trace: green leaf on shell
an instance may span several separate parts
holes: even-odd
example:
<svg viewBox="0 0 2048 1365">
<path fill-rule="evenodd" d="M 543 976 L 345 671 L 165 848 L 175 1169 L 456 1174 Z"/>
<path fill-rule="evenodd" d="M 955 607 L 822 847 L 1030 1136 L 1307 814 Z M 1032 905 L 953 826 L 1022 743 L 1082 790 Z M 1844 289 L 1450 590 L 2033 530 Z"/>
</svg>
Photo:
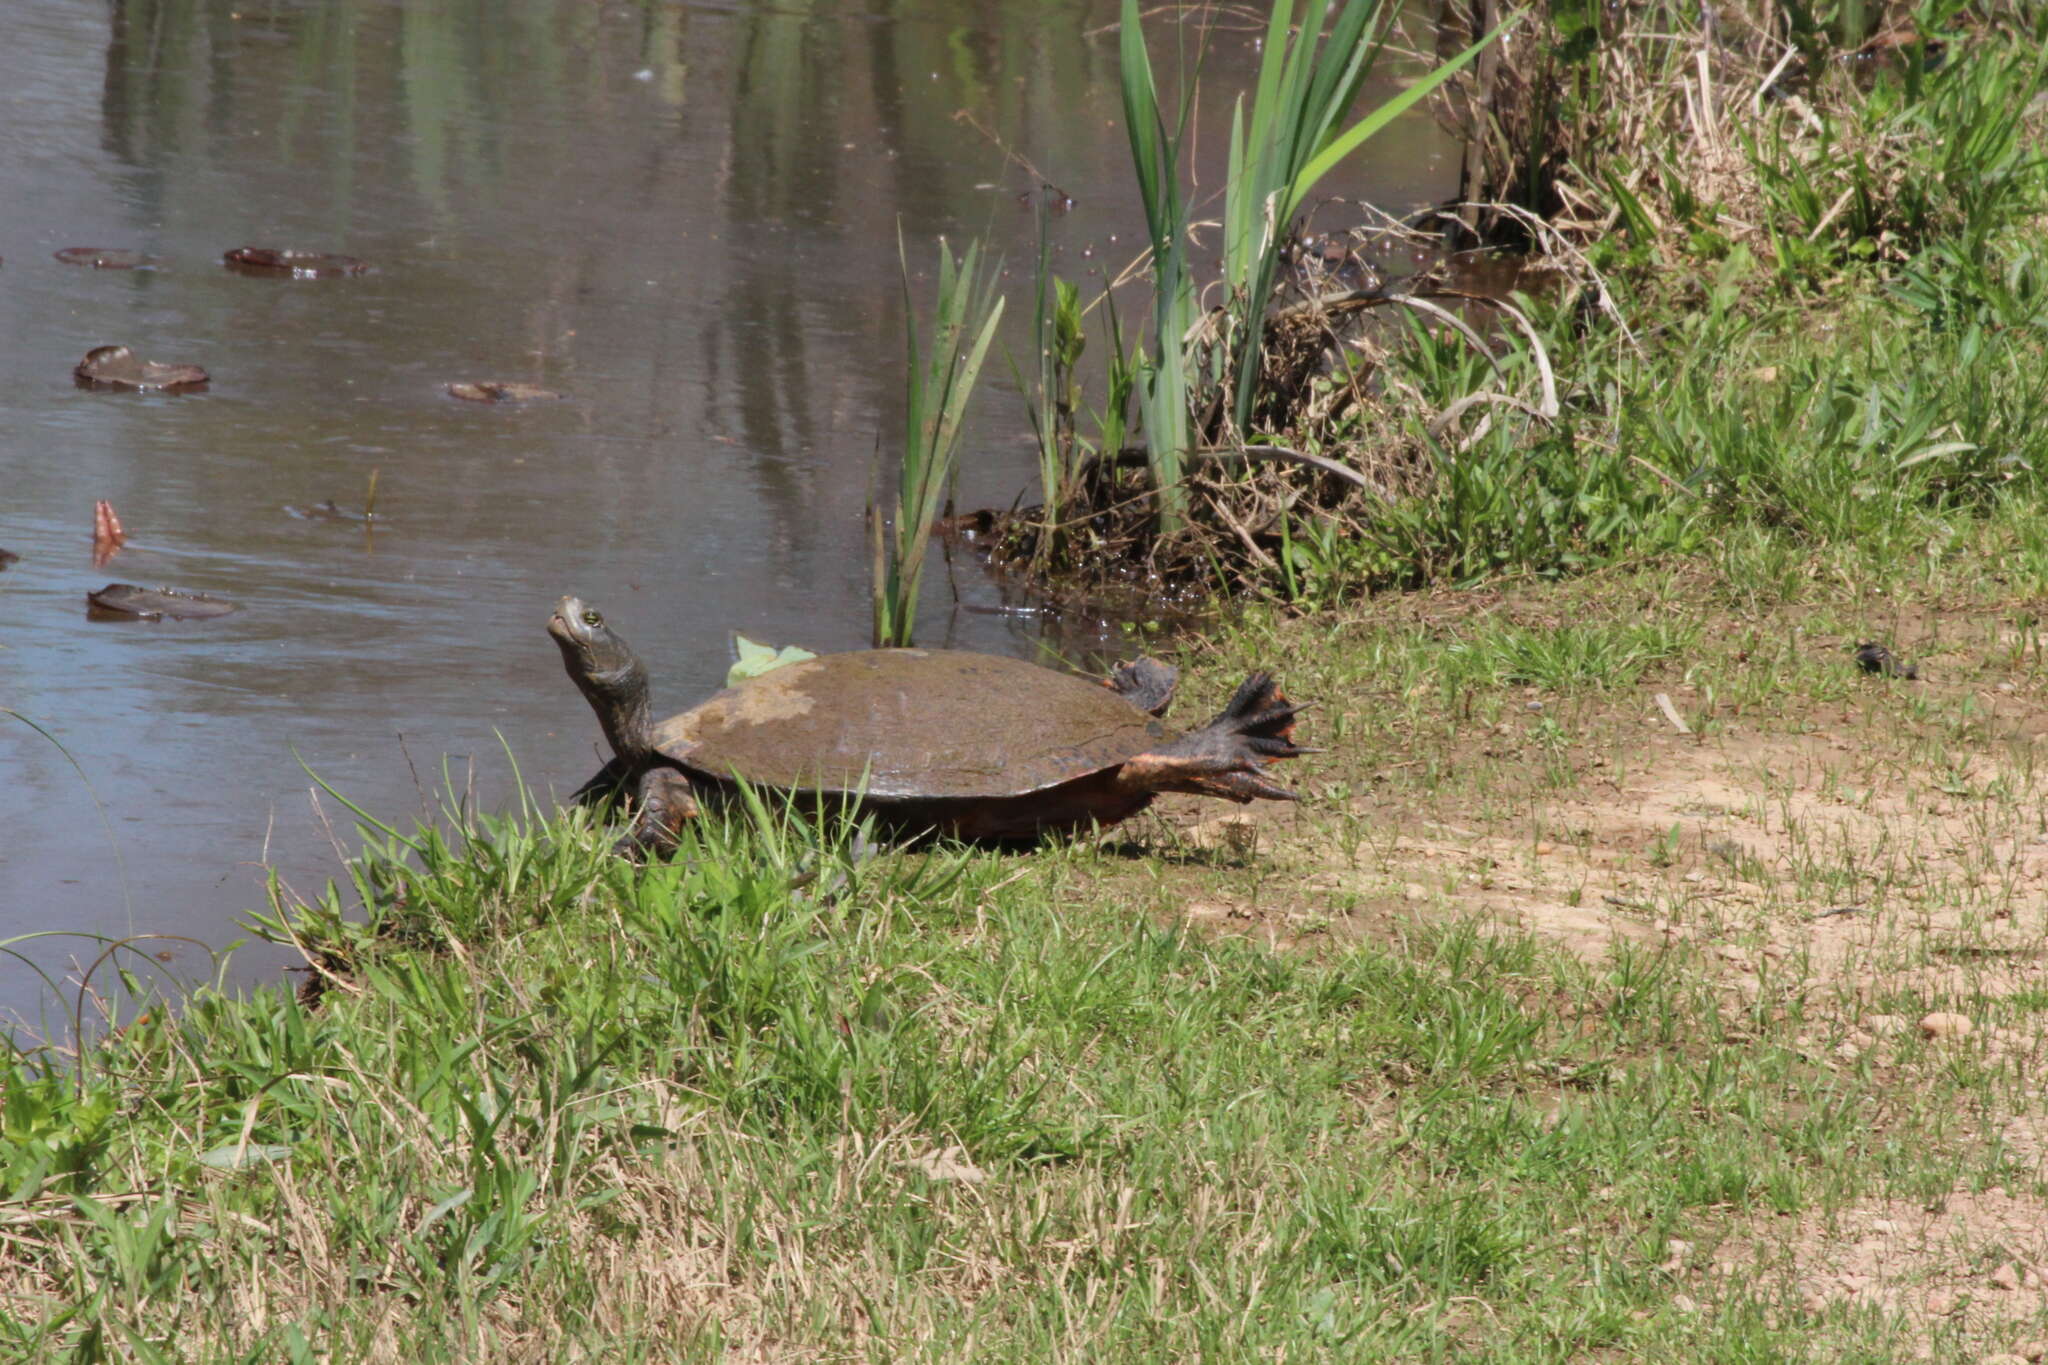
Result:
<svg viewBox="0 0 2048 1365">
<path fill-rule="evenodd" d="M 726 686 L 731 688 L 782 666 L 818 657 L 815 653 L 797 646 L 784 646 L 779 649 L 774 646 L 757 642 L 736 633 L 732 636 L 735 661 L 727 671 Z"/>
</svg>

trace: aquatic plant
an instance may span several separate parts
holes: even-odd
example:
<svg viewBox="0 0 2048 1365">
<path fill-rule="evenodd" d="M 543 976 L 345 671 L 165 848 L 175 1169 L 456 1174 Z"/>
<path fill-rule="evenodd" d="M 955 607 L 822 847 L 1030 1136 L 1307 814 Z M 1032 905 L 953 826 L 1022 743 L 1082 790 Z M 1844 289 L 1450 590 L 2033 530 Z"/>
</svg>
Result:
<svg viewBox="0 0 2048 1365">
<path fill-rule="evenodd" d="M 940 240 L 937 290 L 929 346 L 922 344 L 910 288 L 911 275 L 899 233 L 899 258 L 904 288 L 907 349 L 905 425 L 886 526 L 882 510 L 871 501 L 869 513 L 873 562 L 873 642 L 877 647 L 908 646 L 912 641 L 924 557 L 946 492 L 954 478 L 961 424 L 1005 303 L 994 287 L 995 272 L 983 268 L 979 242 L 971 242 L 957 262 L 946 242 Z"/>
<path fill-rule="evenodd" d="M 1222 365 L 1238 439 L 1250 431 L 1264 360 L 1265 321 L 1295 216 L 1316 184 L 1347 156 L 1469 64 L 1516 21 L 1511 18 L 1347 127 L 1340 129 L 1383 48 L 1399 6 L 1380 0 L 1348 0 L 1340 6 L 1325 38 L 1326 0 L 1308 0 L 1295 29 L 1292 0 L 1277 0 L 1269 18 L 1248 125 L 1242 96 L 1233 114 L 1223 219 L 1224 275 L 1229 301 L 1221 315 L 1226 350 Z"/>
<path fill-rule="evenodd" d="M 1125 0 L 1122 17 L 1121 88 L 1137 181 L 1147 220 L 1155 288 L 1153 338 L 1140 391 L 1161 535 L 1172 534 L 1186 510 L 1182 474 L 1196 443 L 1246 434 L 1259 395 L 1267 310 L 1273 296 L 1295 215 L 1316 184 L 1346 156 L 1461 70 L 1506 29 L 1505 23 L 1347 127 L 1345 121 L 1384 45 L 1399 7 L 1381 0 L 1344 0 L 1326 37 L 1327 0 L 1308 0 L 1296 29 L 1293 0 L 1279 0 L 1270 13 L 1249 120 L 1241 98 L 1233 116 L 1223 235 L 1226 302 L 1206 319 L 1198 311 L 1188 257 L 1192 213 L 1181 180 L 1181 150 L 1189 131 L 1192 79 L 1185 78 L 1171 119 L 1161 101 L 1136 0 Z M 1227 434 L 1212 417 L 1195 429 L 1195 412 L 1222 414 L 1225 393 L 1233 427 Z"/>
<path fill-rule="evenodd" d="M 1034 278 L 1033 343 L 1037 369 L 1030 416 L 1038 447 L 1042 521 L 1032 554 L 1042 564 L 1058 553 L 1061 517 L 1080 471 L 1081 448 L 1075 426 L 1079 398 L 1077 367 L 1086 345 L 1078 287 L 1051 272 L 1050 235 L 1047 231 L 1043 203 L 1039 208 L 1038 254 Z M 1028 388 L 1020 373 L 1017 387 Z"/>
<path fill-rule="evenodd" d="M 1181 472 L 1191 444 L 1191 386 L 1184 347 L 1195 316 L 1195 297 L 1187 261 L 1188 214 L 1180 178 L 1181 148 L 1189 127 L 1194 81 L 1185 78 L 1170 127 L 1159 97 L 1136 0 L 1124 0 L 1121 19 L 1120 88 L 1137 181 L 1147 221 L 1154 289 L 1154 336 L 1138 386 L 1151 482 L 1157 502 L 1157 530 L 1162 537 L 1175 533 L 1183 519 L 1186 499 Z"/>
</svg>

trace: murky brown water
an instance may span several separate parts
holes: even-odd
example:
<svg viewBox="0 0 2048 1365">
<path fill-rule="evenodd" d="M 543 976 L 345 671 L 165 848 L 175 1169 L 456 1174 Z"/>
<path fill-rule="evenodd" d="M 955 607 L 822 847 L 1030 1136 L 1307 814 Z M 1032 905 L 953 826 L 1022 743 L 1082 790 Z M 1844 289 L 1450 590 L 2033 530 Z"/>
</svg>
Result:
<svg viewBox="0 0 2048 1365">
<path fill-rule="evenodd" d="M 309 769 L 378 815 L 405 824 L 448 763 L 495 806 L 511 793 L 505 744 L 536 791 L 566 792 L 594 767 L 598 734 L 541 628 L 554 598 L 571 590 L 602 604 L 650 659 L 660 700 L 684 705 L 723 677 L 729 630 L 825 650 L 865 645 L 868 622 L 863 506 L 876 443 L 897 429 L 902 341 L 896 226 L 922 263 L 935 236 L 986 234 L 1023 277 L 1034 252 L 1029 176 L 957 113 L 970 112 L 1077 201 L 1053 226 L 1064 274 L 1124 263 L 1140 223 L 1121 126 L 1112 3 L 608 4 L 588 0 L 263 4 L 21 2 L 11 7 L 0 80 L 0 541 L 23 559 L 0 576 L 0 703 L 48 728 L 82 769 L 28 727 L 0 715 L 0 937 L 42 930 L 176 932 L 224 946 L 270 865 L 308 891 L 338 868 L 308 801 Z M 1008 504 L 1033 478 L 1025 410 L 996 362 L 967 440 L 962 502 Z M 1330 188 L 1402 211 L 1443 190 L 1456 155 L 1424 119 L 1375 142 Z M 999 596 L 976 572 L 934 570 L 921 620 L 922 642 L 1028 654 L 1040 646 L 1034 617 L 989 613 Z M 87 350 L 110 342 L 211 372 L 206 392 L 168 397 L 82 390 L 70 372 Z M 85 592 L 117 579 L 236 598 L 238 614 L 196 622 L 87 622 Z M 346 252 L 375 266 L 361 278 L 296 281 L 231 274 L 220 253 L 242 244 Z M 1228 105 L 1254 54 L 1250 32 L 1219 37 L 1203 77 L 1203 183 L 1218 186 Z M 564 391 L 561 403 L 487 406 L 447 398 L 444 383 L 517 379 Z M 133 540 L 110 566 L 91 567 L 92 508 L 111 499 Z M 90 270 L 52 259 L 72 246 L 139 249 L 162 262 L 151 270 Z M 286 512 L 328 499 L 360 509 L 373 469 L 384 530 Z M 0 1005 L 35 1018 L 46 1006 L 31 972 L 0 967 Z M 26 951 L 55 967 L 92 948 L 43 940 Z M 274 971 L 278 956 L 244 950 L 236 976 Z M 1020 356 L 1027 333 L 1021 285 L 1008 336 Z M 186 950 L 173 970 L 205 975 L 205 955 Z"/>
</svg>

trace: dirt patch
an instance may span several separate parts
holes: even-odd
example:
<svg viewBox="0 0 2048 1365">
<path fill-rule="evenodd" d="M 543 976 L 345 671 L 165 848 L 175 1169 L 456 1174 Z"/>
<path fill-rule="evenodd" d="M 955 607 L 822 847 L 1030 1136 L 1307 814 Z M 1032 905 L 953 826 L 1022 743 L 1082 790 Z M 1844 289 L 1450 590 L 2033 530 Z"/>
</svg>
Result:
<svg viewBox="0 0 2048 1365">
<path fill-rule="evenodd" d="M 1734 728 L 1703 738 L 1677 736 L 1646 695 L 1637 716 L 1621 718 L 1616 759 L 1575 755 L 1577 781 L 1495 795 L 1401 823 L 1397 797 L 1353 802 L 1366 836 L 1334 847 L 1308 883 L 1319 893 L 1406 902 L 1418 915 L 1469 918 L 1550 938 L 1591 959 L 1603 959 L 1621 945 L 1698 944 L 1737 990 L 1789 976 L 1856 988 L 1863 995 L 1908 988 L 1934 996 L 2001 995 L 2048 981 L 2048 846 L 2030 737 L 2016 731 L 2004 742 L 1948 747 L 1854 714 L 1829 715 L 1830 728 L 1792 734 Z M 1532 768 L 1545 755 L 1524 743 Z"/>
<path fill-rule="evenodd" d="M 2041 1360 L 2048 1352 L 2048 1202 L 2000 1188 L 1979 1192 L 1956 1190 L 1930 1203 L 1890 1198 L 1860 1203 L 1834 1213 L 1771 1219 L 1742 1227 L 1706 1254 L 1678 1241 L 1663 1268 L 1671 1273 L 1678 1292 L 1697 1302 L 1726 1303 L 1766 1271 L 1774 1282 L 1798 1286 L 1792 1311 L 1817 1320 L 1847 1310 L 1876 1310 L 1896 1317 L 1907 1335 L 1902 1353 L 1916 1358 Z"/>
</svg>

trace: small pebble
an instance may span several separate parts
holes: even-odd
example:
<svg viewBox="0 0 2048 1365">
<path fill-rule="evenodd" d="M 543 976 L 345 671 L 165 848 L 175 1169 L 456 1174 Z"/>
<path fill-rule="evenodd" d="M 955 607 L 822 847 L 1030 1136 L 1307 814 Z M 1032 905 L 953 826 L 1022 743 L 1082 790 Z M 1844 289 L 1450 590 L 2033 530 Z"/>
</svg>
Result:
<svg viewBox="0 0 2048 1365">
<path fill-rule="evenodd" d="M 2007 1291 L 2016 1291 L 2020 1286 L 2020 1279 L 2017 1269 L 2011 1262 L 2000 1264 L 1989 1276 L 1990 1283 L 1996 1288 Z"/>
<path fill-rule="evenodd" d="M 1923 1017 L 1918 1024 L 1922 1034 L 1929 1039 L 1960 1038 L 1970 1033 L 1975 1025 L 1967 1016 L 1951 1012 L 1932 1012 Z"/>
</svg>

